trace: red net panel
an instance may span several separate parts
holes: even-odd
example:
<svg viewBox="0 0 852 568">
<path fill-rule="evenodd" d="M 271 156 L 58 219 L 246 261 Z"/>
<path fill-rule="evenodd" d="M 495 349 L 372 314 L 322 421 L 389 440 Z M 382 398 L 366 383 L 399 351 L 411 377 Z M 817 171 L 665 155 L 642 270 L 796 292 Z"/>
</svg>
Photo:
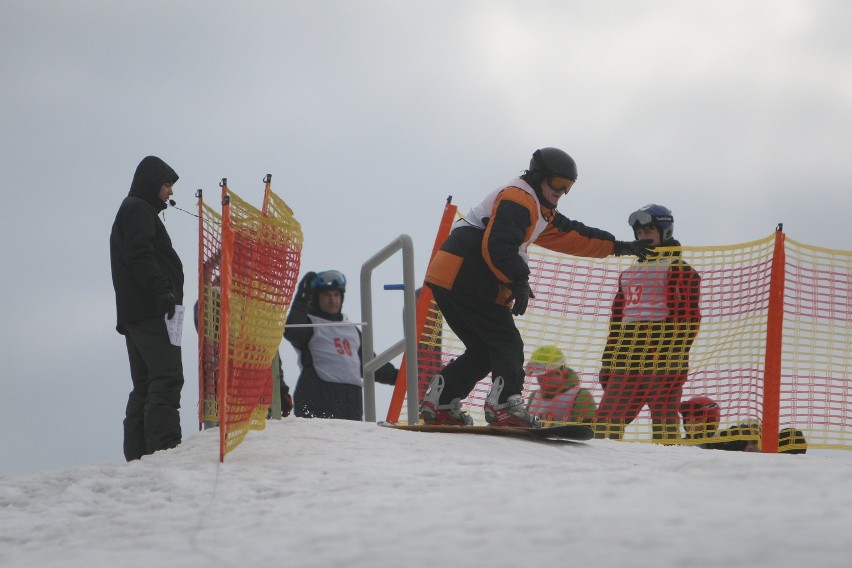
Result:
<svg viewBox="0 0 852 568">
<path fill-rule="evenodd" d="M 272 399 L 272 362 L 281 341 L 286 314 L 297 282 L 302 244 L 301 227 L 288 206 L 267 187 L 264 213 L 247 203 L 225 186 L 223 193 L 227 198 L 224 214 L 219 218 L 205 209 L 202 224 L 202 243 L 211 243 L 204 247 L 201 266 L 202 298 L 200 304 L 204 332 L 201 347 L 203 422 L 219 422 L 222 443 L 221 458 L 242 442 L 249 429 L 263 429 Z M 221 223 L 222 230 L 216 239 L 216 221 Z M 228 333 L 223 343 L 220 333 Z"/>
</svg>

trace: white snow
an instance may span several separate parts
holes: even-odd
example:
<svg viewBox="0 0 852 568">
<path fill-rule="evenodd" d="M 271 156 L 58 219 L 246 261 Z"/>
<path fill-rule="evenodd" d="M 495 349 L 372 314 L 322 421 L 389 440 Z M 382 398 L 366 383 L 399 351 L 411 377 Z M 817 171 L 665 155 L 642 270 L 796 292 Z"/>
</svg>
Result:
<svg viewBox="0 0 852 568">
<path fill-rule="evenodd" d="M 852 524 L 852 460 L 824 454 L 764 455 L 597 440 L 584 443 L 545 443 L 485 436 L 404 432 L 367 423 L 289 418 L 247 435 L 246 441 L 219 464 L 217 429 L 189 435 L 181 446 L 129 464 L 98 464 L 13 477 L 0 475 L 0 565 L 5 568 L 182 567 L 433 567 L 444 566 L 715 567 L 849 567 L 852 563 L 849 529 Z"/>
</svg>

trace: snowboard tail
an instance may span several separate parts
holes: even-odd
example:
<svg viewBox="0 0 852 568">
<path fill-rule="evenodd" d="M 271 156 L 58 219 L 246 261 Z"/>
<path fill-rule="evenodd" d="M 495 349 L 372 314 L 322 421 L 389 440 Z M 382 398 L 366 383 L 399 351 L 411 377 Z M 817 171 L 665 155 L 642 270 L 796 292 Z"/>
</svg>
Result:
<svg viewBox="0 0 852 568">
<path fill-rule="evenodd" d="M 412 431 L 423 432 L 455 433 L 500 436 L 533 439 L 545 439 L 583 441 L 593 438 L 594 434 L 592 428 L 582 425 L 569 425 L 540 428 L 532 428 L 489 426 L 434 425 L 428 424 L 396 424 L 385 422 L 379 422 L 380 426 Z"/>
</svg>

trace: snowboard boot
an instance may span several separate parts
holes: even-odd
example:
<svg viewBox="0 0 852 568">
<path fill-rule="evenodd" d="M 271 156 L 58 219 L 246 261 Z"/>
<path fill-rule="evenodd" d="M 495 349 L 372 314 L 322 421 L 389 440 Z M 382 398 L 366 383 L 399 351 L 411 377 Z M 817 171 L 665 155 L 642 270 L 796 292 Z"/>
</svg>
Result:
<svg viewBox="0 0 852 568">
<path fill-rule="evenodd" d="M 492 387 L 486 399 L 484 407 L 485 419 L 492 426 L 531 428 L 541 428 L 541 423 L 537 415 L 530 414 L 525 408 L 521 394 L 510 395 L 503 404 L 497 404 L 504 385 L 504 381 L 501 375 L 493 379 Z"/>
<path fill-rule="evenodd" d="M 462 410 L 461 398 L 454 398 L 449 404 L 439 405 L 440 396 L 444 388 L 444 379 L 442 375 L 438 374 L 432 380 L 419 407 L 421 417 L 425 424 L 430 425 L 472 425 L 473 421 L 470 415 Z"/>
</svg>

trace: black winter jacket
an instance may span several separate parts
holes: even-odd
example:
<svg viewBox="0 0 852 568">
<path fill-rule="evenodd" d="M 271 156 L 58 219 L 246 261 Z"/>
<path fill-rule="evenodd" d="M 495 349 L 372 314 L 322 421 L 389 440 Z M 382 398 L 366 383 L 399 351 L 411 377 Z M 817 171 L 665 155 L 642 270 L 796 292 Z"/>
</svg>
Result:
<svg viewBox="0 0 852 568">
<path fill-rule="evenodd" d="M 292 328 L 285 325 L 284 338 L 288 340 L 299 353 L 299 362 L 301 370 L 293 395 L 295 416 L 343 419 L 360 421 L 363 415 L 362 388 L 356 385 L 328 382 L 320 378 L 314 364 L 314 358 L 309 344 L 314 334 L 314 328 Z M 329 314 L 298 297 L 292 303 L 286 321 L 287 325 L 311 323 L 308 314 L 332 321 L 343 321 L 343 314 Z M 375 371 L 375 382 L 391 385 L 395 384 L 398 371 L 392 363 L 387 363 Z M 363 356 L 360 343 L 357 353 L 363 366 Z M 358 330 L 359 338 L 362 333 Z"/>
<path fill-rule="evenodd" d="M 163 184 L 176 182 L 179 178 L 175 171 L 162 160 L 154 156 L 148 156 L 141 161 L 136 169 L 129 193 L 120 206 L 111 230 L 110 241 L 110 254 L 112 278 L 116 296 L 117 320 L 116 330 L 121 334 L 125 333 L 124 324 L 162 316 L 155 301 L 158 295 L 170 292 L 175 296 L 177 304 L 182 304 L 184 277 L 182 264 L 172 245 L 171 240 L 158 213 L 166 208 L 166 204 L 159 199 L 159 191 Z"/>
</svg>

